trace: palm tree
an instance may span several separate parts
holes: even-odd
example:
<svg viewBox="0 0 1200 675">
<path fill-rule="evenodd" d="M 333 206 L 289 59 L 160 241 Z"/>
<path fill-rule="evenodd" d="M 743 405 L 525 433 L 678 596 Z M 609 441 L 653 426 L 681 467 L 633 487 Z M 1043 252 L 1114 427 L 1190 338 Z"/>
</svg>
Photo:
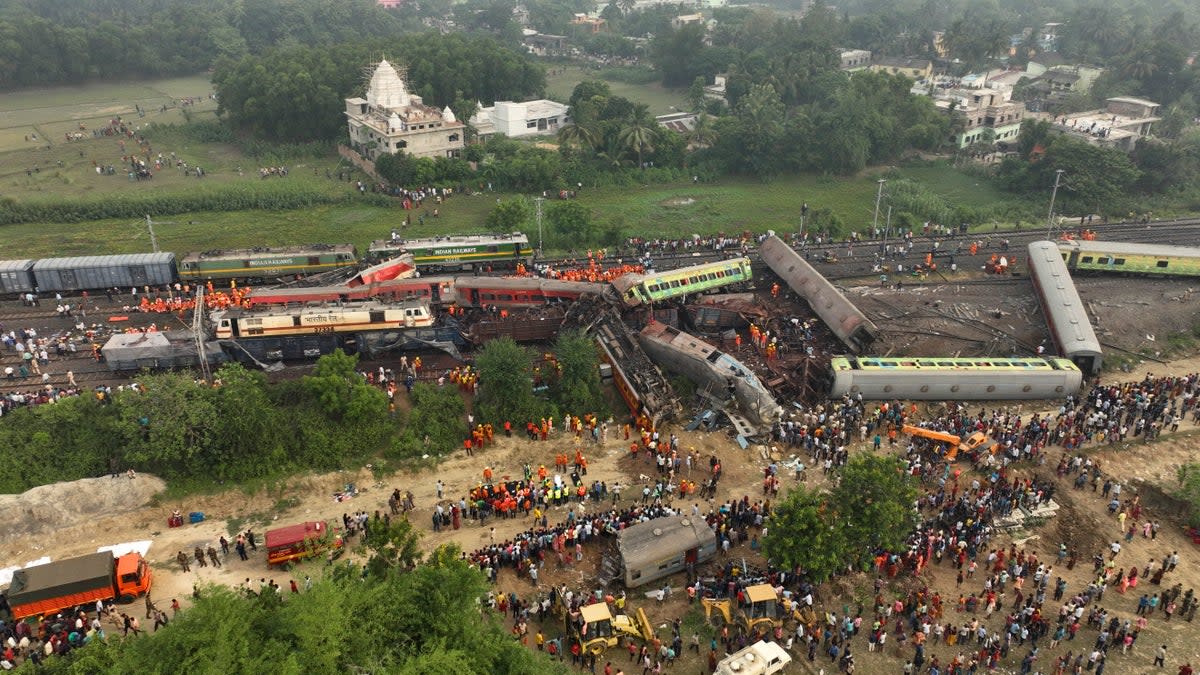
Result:
<svg viewBox="0 0 1200 675">
<path fill-rule="evenodd" d="M 557 139 L 560 144 L 569 147 L 574 147 L 584 150 L 589 150 L 595 148 L 596 138 L 596 133 L 589 125 L 574 123 L 561 128 L 557 134 Z"/>
<path fill-rule="evenodd" d="M 1155 61 L 1155 55 L 1151 49 L 1143 48 L 1133 54 L 1123 68 L 1124 73 L 1129 77 L 1138 80 L 1143 80 L 1152 76 L 1159 70 L 1159 66 Z"/>
<path fill-rule="evenodd" d="M 597 159 L 601 160 L 608 168 L 617 169 L 627 166 L 629 162 L 624 156 L 626 149 L 615 135 L 610 137 L 604 148 L 597 150 L 596 155 Z"/>
<path fill-rule="evenodd" d="M 688 138 L 689 142 L 696 146 L 703 147 L 711 146 L 717 140 L 717 134 L 713 124 L 712 119 L 707 113 L 702 112 L 696 119 L 695 125 L 688 134 Z"/>
<path fill-rule="evenodd" d="M 654 143 L 658 138 L 658 125 L 650 115 L 648 108 L 645 104 L 638 104 L 618 136 L 618 141 L 626 148 L 636 153 L 639 167 L 644 168 L 643 156 L 645 152 L 654 152 Z"/>
</svg>

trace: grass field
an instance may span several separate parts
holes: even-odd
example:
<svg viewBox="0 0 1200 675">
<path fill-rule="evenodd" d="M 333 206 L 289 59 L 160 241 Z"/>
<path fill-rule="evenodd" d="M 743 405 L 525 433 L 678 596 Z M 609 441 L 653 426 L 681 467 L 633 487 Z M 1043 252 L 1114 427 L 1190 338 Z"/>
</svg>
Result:
<svg viewBox="0 0 1200 675">
<path fill-rule="evenodd" d="M 204 76 L 132 83 L 28 90 L 0 96 L 0 195 L 20 200 L 86 198 L 90 196 L 188 192 L 202 184 L 172 165 L 172 153 L 191 167 L 202 166 L 207 174 L 202 183 L 205 189 L 260 180 L 257 172 L 259 160 L 247 157 L 238 146 L 216 143 L 197 143 L 176 132 L 159 130 L 150 135 L 152 156 L 162 154 L 168 163 L 148 181 L 130 181 L 124 156 L 136 153 L 145 158 L 135 139 L 113 136 L 92 137 L 91 132 L 119 114 L 139 130 L 154 124 L 184 124 L 184 112 L 174 103 L 180 96 L 205 96 L 212 88 Z M 325 178 L 325 172 L 337 166 L 339 159 L 333 154 L 323 159 L 288 162 L 290 176 L 274 180 L 316 183 L 321 190 L 348 192 L 350 188 Z M 214 119 L 216 103 L 206 99 L 186 108 L 193 121 Z M 78 131 L 81 124 L 86 128 L 82 141 L 65 142 L 64 133 Z M 97 174 L 96 168 L 113 165 L 116 175 Z M 135 102 L 146 111 L 142 118 L 133 111 Z"/>
<path fill-rule="evenodd" d="M 197 113 L 215 110 L 216 103 L 206 97 L 213 90 L 208 75 L 120 83 L 89 83 L 77 86 L 30 89 L 7 93 L 0 100 L 0 153 L 32 147 L 43 147 L 47 144 L 62 145 L 65 132 L 78 131 L 81 124 L 90 130 L 116 116 L 121 116 L 138 124 L 153 122 L 176 123 L 184 120 L 181 110 L 174 104 L 176 99 L 187 96 L 203 98 L 203 102 L 189 108 Z M 136 117 L 135 104 L 146 111 L 145 117 Z M 168 105 L 167 112 L 158 112 L 162 105 Z M 37 140 L 25 140 L 36 133 Z"/>
<path fill-rule="evenodd" d="M 111 137 L 93 138 L 89 132 L 80 142 L 60 142 L 61 132 L 105 122 L 117 113 L 129 117 L 135 102 L 149 111 L 134 124 L 183 122 L 178 108 L 159 113 L 159 107 L 181 96 L 205 96 L 210 89 L 205 77 L 23 91 L 5 95 L 0 102 L 0 196 L 26 201 L 151 194 L 175 195 L 259 181 L 258 162 L 235 145 L 191 142 L 186 134 L 160 130 L 151 135 L 153 155 L 176 156 L 207 171 L 205 179 L 190 178 L 174 167 L 163 167 L 151 181 L 129 181 L 120 158 L 136 149 L 135 142 Z M 584 188 L 579 197 L 600 227 L 613 227 L 629 235 L 674 237 L 719 232 L 797 229 L 801 204 L 807 202 L 813 210 L 830 209 L 849 229 L 862 231 L 871 222 L 877 177 L 868 171 L 860 177 L 790 176 L 767 183 L 749 179 L 727 178 L 714 183 L 635 186 L 624 188 Z M 409 214 L 400 209 L 350 204 L 291 211 L 205 212 L 162 217 L 155 230 L 162 249 L 178 253 L 222 247 L 349 242 L 363 249 L 372 239 L 383 238 Z M 147 251 L 151 247 L 144 223 L 132 218 L 73 224 L 42 223 L 0 227 L 1 259 Z M 953 204 L 990 208 L 1011 198 L 944 164 L 901 169 L 899 174 L 926 184 Z M 483 231 L 486 215 L 504 195 L 457 196 L 440 207 L 441 217 L 432 218 L 432 206 L 426 209 L 426 219 L 402 230 L 407 237 Z M 350 192 L 349 184 L 326 178 L 326 171 L 335 176 L 336 155 L 315 160 L 288 162 L 291 175 L 267 180 L 288 182 L 330 193 Z M 657 84 L 635 85 L 612 82 L 613 92 L 649 104 L 657 114 L 683 105 L 682 93 L 665 90 Z M 577 67 L 557 67 L 547 83 L 551 94 L 565 99 L 586 73 Z M 117 166 L 116 176 L 96 174 L 95 164 Z M 190 109 L 200 115 L 213 115 L 212 101 Z M 37 127 L 40 140 L 26 143 L 23 137 Z M 15 148 L 4 145 L 14 134 L 18 141 Z M 536 223 L 523 227 L 536 237 Z M 44 137 L 52 129 L 61 129 L 59 136 Z"/>
<path fill-rule="evenodd" d="M 676 237 L 707 233 L 775 230 L 788 231 L 798 228 L 800 207 L 806 200 L 812 209 L 830 208 L 851 229 L 864 229 L 872 219 L 876 186 L 873 175 L 842 179 L 813 176 L 786 177 L 770 183 L 738 179 L 694 185 L 689 182 L 644 187 L 584 189 L 579 198 L 600 225 L 614 225 L 625 233 L 649 237 Z M 440 218 L 432 218 L 432 207 L 425 208 L 425 224 L 418 222 L 418 214 L 395 208 L 346 205 L 277 212 L 252 211 L 184 214 L 165 218 L 155 227 L 161 249 L 178 253 L 222 247 L 316 243 L 353 243 L 362 250 L 372 239 L 385 238 L 395 226 L 407 237 L 486 231 L 484 220 L 498 199 L 512 196 L 493 194 L 455 196 L 440 207 Z M 133 219 L 97 221 L 84 224 L 28 224 L 0 227 L 0 244 L 7 258 L 134 252 L 150 250 L 144 223 Z M 902 177 L 912 175 L 959 204 L 956 194 L 964 189 L 958 172 L 947 166 L 899 171 Z M 1000 196 L 981 190 L 966 203 L 976 206 L 993 206 Z M 537 225 L 531 222 L 523 228 L 535 238 Z M 413 226 L 401 228 L 406 215 L 413 215 Z"/>
<path fill-rule="evenodd" d="M 613 94 L 635 101 L 647 104 L 653 114 L 659 115 L 686 109 L 684 91 L 667 89 L 658 83 L 644 84 L 631 84 L 614 81 L 607 81 Z M 589 79 L 599 79 L 597 72 L 572 66 L 552 66 L 547 75 L 547 96 L 556 100 L 567 101 L 578 82 Z"/>
</svg>

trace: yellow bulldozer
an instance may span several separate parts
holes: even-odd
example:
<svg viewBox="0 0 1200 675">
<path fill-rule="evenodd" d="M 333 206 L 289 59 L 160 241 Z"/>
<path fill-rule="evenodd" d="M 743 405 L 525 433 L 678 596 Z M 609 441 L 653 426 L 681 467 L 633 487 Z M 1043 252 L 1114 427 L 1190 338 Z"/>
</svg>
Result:
<svg viewBox="0 0 1200 675">
<path fill-rule="evenodd" d="M 712 611 L 716 610 L 726 623 L 738 627 L 749 635 L 760 630 L 765 633 L 783 625 L 783 616 L 775 588 L 768 584 L 758 584 L 744 588 L 742 601 L 736 608 L 732 599 L 721 599 L 705 598 L 701 600 L 707 621 L 712 619 Z"/>
<path fill-rule="evenodd" d="M 585 606 L 580 609 L 582 624 L 571 628 L 572 637 L 578 641 L 583 652 L 599 656 L 607 649 L 617 646 L 621 636 L 635 637 L 647 642 L 654 638 L 653 627 L 640 607 L 631 615 L 612 615 L 609 607 L 604 601 Z"/>
</svg>

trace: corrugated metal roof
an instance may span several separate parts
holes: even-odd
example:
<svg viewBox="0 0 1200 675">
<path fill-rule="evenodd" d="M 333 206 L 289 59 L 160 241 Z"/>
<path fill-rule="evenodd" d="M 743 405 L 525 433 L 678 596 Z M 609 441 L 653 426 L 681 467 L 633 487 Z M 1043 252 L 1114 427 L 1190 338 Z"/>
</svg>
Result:
<svg viewBox="0 0 1200 675">
<path fill-rule="evenodd" d="M 22 260 L 4 260 L 0 261 L 0 272 L 5 271 L 22 271 L 31 268 L 34 260 L 28 259 Z"/>
<path fill-rule="evenodd" d="M 148 253 L 52 258 L 38 260 L 33 267 L 36 271 L 47 270 L 114 267 L 135 265 L 174 264 L 174 253 L 166 252 L 158 253 Z"/>
</svg>

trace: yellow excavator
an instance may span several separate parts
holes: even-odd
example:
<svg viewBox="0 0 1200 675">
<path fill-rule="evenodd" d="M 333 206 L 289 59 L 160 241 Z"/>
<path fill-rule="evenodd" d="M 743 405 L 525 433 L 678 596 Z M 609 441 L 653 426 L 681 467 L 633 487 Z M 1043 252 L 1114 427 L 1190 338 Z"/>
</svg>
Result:
<svg viewBox="0 0 1200 675">
<path fill-rule="evenodd" d="M 705 612 L 706 620 L 711 620 L 712 613 L 715 609 L 722 617 L 726 624 L 735 625 L 749 635 L 760 630 L 767 632 L 784 624 L 777 593 L 770 584 L 757 584 L 744 589 L 742 602 L 735 608 L 731 599 L 721 599 L 705 598 L 701 600 Z"/>
<path fill-rule="evenodd" d="M 638 608 L 633 615 L 612 615 L 607 603 L 601 602 L 585 606 L 580 609 L 582 626 L 572 626 L 572 635 L 580 644 L 583 651 L 595 655 L 600 655 L 607 649 L 618 645 L 621 636 L 635 637 L 647 642 L 654 638 L 653 628 L 643 609 Z"/>
</svg>

